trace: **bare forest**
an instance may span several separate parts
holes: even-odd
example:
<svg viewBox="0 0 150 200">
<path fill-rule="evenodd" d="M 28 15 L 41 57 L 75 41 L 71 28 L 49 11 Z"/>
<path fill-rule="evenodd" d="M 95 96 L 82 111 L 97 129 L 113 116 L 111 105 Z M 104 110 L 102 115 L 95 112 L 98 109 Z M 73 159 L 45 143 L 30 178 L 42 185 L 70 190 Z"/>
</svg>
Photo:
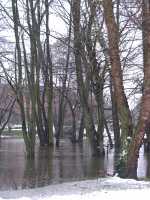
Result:
<svg viewBox="0 0 150 200">
<path fill-rule="evenodd" d="M 116 164 L 116 169 L 120 177 L 127 178 L 137 178 L 137 170 L 140 148 L 144 145 L 146 153 L 150 151 L 150 1 L 144 0 L 29 0 L 0 0 L 0 136 L 5 136 L 6 129 L 10 130 L 14 125 L 20 125 L 21 129 L 20 134 L 24 141 L 26 156 L 29 159 L 34 159 L 36 146 L 47 147 L 47 149 L 59 148 L 62 144 L 62 141 L 69 139 L 70 145 L 83 144 L 88 139 L 91 156 L 99 159 L 106 156 L 108 149 L 114 149 L 118 156 Z"/>
</svg>

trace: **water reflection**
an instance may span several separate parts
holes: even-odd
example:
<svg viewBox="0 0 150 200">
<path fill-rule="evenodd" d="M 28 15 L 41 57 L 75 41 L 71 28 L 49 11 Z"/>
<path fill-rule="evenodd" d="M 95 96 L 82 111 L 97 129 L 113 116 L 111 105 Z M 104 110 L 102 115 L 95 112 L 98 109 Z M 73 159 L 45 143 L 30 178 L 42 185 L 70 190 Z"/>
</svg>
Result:
<svg viewBox="0 0 150 200">
<path fill-rule="evenodd" d="M 24 172 L 22 185 L 22 189 L 31 188 L 37 187 L 36 186 L 36 176 L 37 174 L 35 166 L 35 160 L 26 160 Z"/>
<path fill-rule="evenodd" d="M 37 158 L 34 159 L 36 160 L 26 160 L 26 164 L 24 172 L 22 187 L 24 189 L 28 188 L 32 188 L 44 186 L 50 184 L 52 180 L 51 181 L 52 174 L 51 174 L 53 170 L 52 167 L 53 154 L 53 150 L 52 148 L 44 147 L 39 147 L 38 153 L 37 154 Z"/>
<path fill-rule="evenodd" d="M 20 189 L 31 188 L 39 187 L 51 184 L 63 182 L 68 181 L 88 179 L 99 177 L 103 177 L 109 175 L 113 175 L 115 170 L 114 165 L 115 161 L 117 158 L 117 154 L 114 153 L 114 150 L 108 150 L 108 151 L 104 159 L 92 158 L 88 142 L 86 140 L 83 145 L 79 144 L 73 145 L 68 141 L 62 141 L 59 149 L 43 147 L 41 149 L 37 144 L 36 151 L 36 155 L 34 160 L 27 160 L 25 156 L 25 149 L 23 140 L 19 139 L 3 139 L 0 143 L 0 190 Z M 150 155 L 143 156 L 141 151 L 138 172 L 138 176 L 140 177 L 146 176 L 150 178 Z M 144 176 L 144 172 L 148 172 Z"/>
</svg>

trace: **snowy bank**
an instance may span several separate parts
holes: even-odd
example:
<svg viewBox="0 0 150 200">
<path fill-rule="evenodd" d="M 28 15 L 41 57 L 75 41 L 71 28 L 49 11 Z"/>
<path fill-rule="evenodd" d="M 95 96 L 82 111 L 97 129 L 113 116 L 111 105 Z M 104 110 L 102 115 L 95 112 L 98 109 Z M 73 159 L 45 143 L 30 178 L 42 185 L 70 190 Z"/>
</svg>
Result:
<svg viewBox="0 0 150 200">
<path fill-rule="evenodd" d="M 91 180 L 76 182 L 66 183 L 54 185 L 52 185 L 40 188 L 24 190 L 10 191 L 1 191 L 0 194 L 0 200 L 8 199 L 27 200 L 99 200 L 97 199 L 106 200 L 118 200 L 122 199 L 121 200 L 133 197 L 137 200 L 138 200 L 145 197 L 149 195 L 150 197 L 150 182 L 138 181 L 135 180 L 121 179 L 117 177 L 114 177 L 110 178 L 100 178 L 95 180 Z"/>
</svg>

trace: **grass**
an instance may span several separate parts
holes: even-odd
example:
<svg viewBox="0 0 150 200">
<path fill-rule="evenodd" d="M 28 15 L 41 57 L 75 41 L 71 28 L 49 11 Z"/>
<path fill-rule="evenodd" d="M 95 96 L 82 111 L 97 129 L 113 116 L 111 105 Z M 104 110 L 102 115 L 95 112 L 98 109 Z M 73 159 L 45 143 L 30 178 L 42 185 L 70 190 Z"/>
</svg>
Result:
<svg viewBox="0 0 150 200">
<path fill-rule="evenodd" d="M 12 130 L 4 129 L 4 131 L 2 133 L 3 136 L 11 136 L 15 137 L 13 136 L 22 138 L 23 137 L 22 130 L 18 129 L 19 130 L 14 129 L 16 130 L 10 129 Z"/>
</svg>

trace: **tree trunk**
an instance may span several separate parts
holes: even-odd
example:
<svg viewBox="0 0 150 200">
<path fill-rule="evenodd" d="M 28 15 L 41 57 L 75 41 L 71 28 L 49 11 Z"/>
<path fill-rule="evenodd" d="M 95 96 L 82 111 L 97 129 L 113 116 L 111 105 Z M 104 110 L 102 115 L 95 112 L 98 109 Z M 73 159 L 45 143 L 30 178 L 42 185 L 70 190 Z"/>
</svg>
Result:
<svg viewBox="0 0 150 200">
<path fill-rule="evenodd" d="M 106 24 L 108 34 L 109 46 L 109 53 L 111 65 L 111 71 L 112 79 L 115 93 L 115 98 L 117 105 L 118 114 L 120 123 L 121 131 L 121 150 L 120 154 L 121 160 L 126 160 L 128 147 L 128 143 L 127 138 L 128 136 L 132 136 L 132 132 L 133 130 L 131 113 L 129 108 L 123 85 L 123 75 L 121 67 L 121 61 L 119 53 L 119 32 L 117 24 L 116 25 L 113 9 L 113 4 L 112 0 L 104 0 L 103 2 L 104 12 L 104 16 Z"/>
<path fill-rule="evenodd" d="M 113 147 L 113 142 L 111 137 L 111 133 L 110 133 L 106 119 L 104 119 L 104 123 L 107 134 L 110 146 L 111 150 Z"/>
<path fill-rule="evenodd" d="M 97 136 L 97 132 L 96 132 L 94 123 L 90 108 L 88 103 L 87 94 L 86 88 L 84 82 L 82 66 L 81 53 L 81 49 L 82 47 L 81 42 L 80 23 L 80 5 L 81 1 L 79 0 L 73 0 L 72 11 L 73 15 L 74 33 L 74 46 L 75 62 L 76 68 L 77 82 L 81 105 L 85 113 L 85 125 L 88 137 L 89 137 L 89 141 L 91 145 L 91 147 L 92 155 L 97 156 L 101 155 L 100 154 L 99 147 L 99 142 Z"/>
<path fill-rule="evenodd" d="M 110 75 L 110 92 L 111 96 L 112 108 L 112 118 L 113 128 L 114 134 L 115 150 L 118 151 L 119 151 L 121 143 L 120 138 L 120 130 L 119 121 L 118 114 L 117 105 L 114 92 L 112 79 L 111 72 L 109 73 Z"/>
<path fill-rule="evenodd" d="M 81 143 L 83 142 L 84 130 L 85 127 L 84 122 L 84 114 L 82 110 L 82 112 L 80 122 L 79 131 L 78 142 Z"/>
<path fill-rule="evenodd" d="M 22 126 L 23 136 L 26 147 L 27 158 L 28 157 L 33 158 L 34 156 L 35 138 L 35 132 L 32 132 L 28 133 L 26 122 L 25 107 L 24 100 L 24 96 L 23 79 L 22 60 L 21 49 L 20 45 L 19 30 L 19 20 L 18 1 L 16 0 L 12 0 L 12 9 L 13 15 L 14 29 L 16 44 L 16 52 L 17 54 L 15 62 L 17 63 L 16 72 L 16 89 L 15 93 L 17 98 L 17 101 L 20 107 L 21 116 L 22 122 Z"/>
<path fill-rule="evenodd" d="M 145 152 L 150 152 L 150 123 L 148 123 L 146 127 L 145 134 L 146 132 L 146 138 L 144 138 L 144 148 Z"/>
<path fill-rule="evenodd" d="M 48 79 L 48 84 L 46 88 L 47 90 L 48 107 L 47 121 L 48 125 L 48 134 L 47 132 L 48 138 L 48 145 L 53 145 L 53 109 L 52 111 L 53 103 L 53 66 L 50 53 L 50 49 L 49 34 L 49 7 L 48 3 L 49 4 L 48 0 L 45 0 L 46 19 L 46 55 L 47 59 L 46 66 L 48 71 L 46 79 Z"/>
<path fill-rule="evenodd" d="M 114 88 L 112 78 L 111 71 L 109 68 L 110 84 L 110 91 L 112 106 L 112 119 L 114 135 L 115 149 L 118 151 L 120 147 L 120 130 L 118 114 L 117 105 L 115 98 L 116 95 L 114 95 Z M 105 40 L 105 38 L 103 33 L 100 29 L 98 33 L 99 42 L 103 51 L 103 52 L 105 59 L 105 68 L 108 68 L 109 66 L 110 61 L 109 60 L 109 54 L 107 44 Z M 118 20 L 116 21 L 119 21 L 119 15 L 117 14 L 117 18 Z M 118 3 L 117 5 L 119 6 L 119 1 L 117 1 Z M 117 8 L 117 13 L 118 13 L 119 12 Z M 117 25 L 119 28 L 118 22 Z"/>
<path fill-rule="evenodd" d="M 145 133 L 145 130 L 147 126 L 150 122 L 150 108 L 149 104 L 150 100 L 150 2 L 148 1 L 143 0 L 142 2 L 143 22 L 142 26 L 143 40 L 143 51 L 144 71 L 144 88 L 143 93 L 141 106 L 140 115 L 137 127 L 133 138 L 129 148 L 128 157 L 126 165 L 125 176 L 132 178 L 135 178 L 137 174 L 136 175 L 138 161 L 139 153 L 140 148 L 143 142 L 144 137 Z"/>
</svg>

